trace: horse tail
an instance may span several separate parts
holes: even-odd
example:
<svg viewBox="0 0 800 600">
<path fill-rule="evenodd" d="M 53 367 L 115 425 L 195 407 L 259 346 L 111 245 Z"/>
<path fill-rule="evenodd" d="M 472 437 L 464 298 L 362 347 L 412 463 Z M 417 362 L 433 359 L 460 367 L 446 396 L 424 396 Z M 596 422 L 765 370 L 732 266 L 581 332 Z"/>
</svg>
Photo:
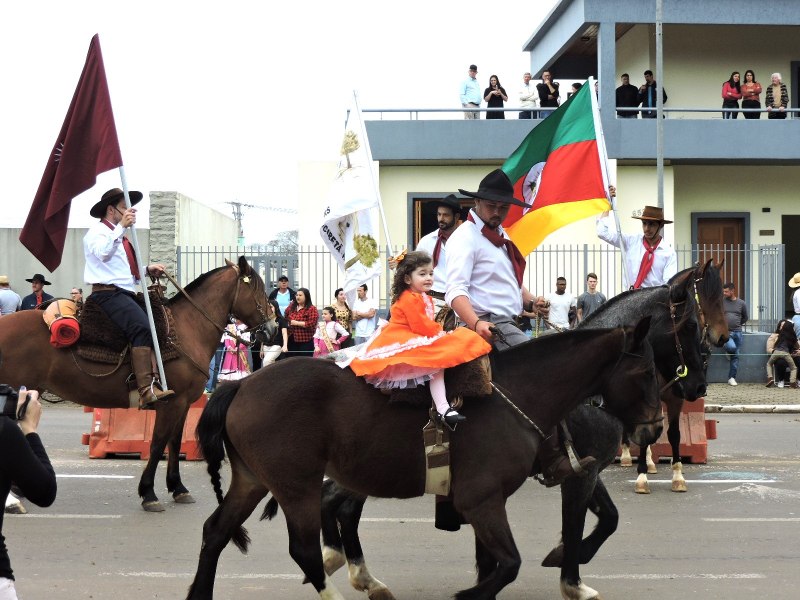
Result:
<svg viewBox="0 0 800 600">
<path fill-rule="evenodd" d="M 266 504 L 262 514 L 259 520 L 272 520 L 277 514 L 279 507 L 277 500 L 273 496 Z"/>
<path fill-rule="evenodd" d="M 219 504 L 223 502 L 220 471 L 222 463 L 225 459 L 225 450 L 224 445 L 227 441 L 225 426 L 227 412 L 240 386 L 240 381 L 231 381 L 221 386 L 211 397 L 201 415 L 196 430 L 196 436 L 207 464 L 207 469 Z"/>
</svg>

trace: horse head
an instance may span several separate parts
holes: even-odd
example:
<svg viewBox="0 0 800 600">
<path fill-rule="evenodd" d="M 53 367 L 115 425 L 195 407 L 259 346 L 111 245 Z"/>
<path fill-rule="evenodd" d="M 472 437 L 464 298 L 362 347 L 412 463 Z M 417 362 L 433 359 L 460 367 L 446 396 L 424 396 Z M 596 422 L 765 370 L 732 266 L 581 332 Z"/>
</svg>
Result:
<svg viewBox="0 0 800 600">
<path fill-rule="evenodd" d="M 619 358 L 614 366 L 608 373 L 601 392 L 606 410 L 622 422 L 631 439 L 638 445 L 643 446 L 654 443 L 660 437 L 663 427 L 662 408 L 654 363 L 653 348 L 646 338 L 651 324 L 651 316 L 646 316 L 634 327 L 623 327 L 623 345 Z"/>
<path fill-rule="evenodd" d="M 237 265 L 226 259 L 226 265 L 237 272 L 236 286 L 230 310 L 230 314 L 245 323 L 250 330 L 263 330 L 271 338 L 277 327 L 273 307 L 268 301 L 265 284 L 260 276 L 249 264 L 244 256 L 240 256 Z"/>
<path fill-rule="evenodd" d="M 658 343 L 671 346 L 671 353 L 676 359 L 674 372 L 660 370 L 665 383 L 664 388 L 675 385 L 674 394 L 691 401 L 704 396 L 706 392 L 706 385 L 704 355 L 702 345 L 703 337 L 699 319 L 699 311 L 695 296 L 696 283 L 694 277 L 682 277 L 678 275 L 671 280 L 668 289 L 669 315 L 668 332 L 659 337 Z"/>
<path fill-rule="evenodd" d="M 724 311 L 721 272 L 724 259 L 716 266 L 713 259 L 709 259 L 703 266 L 698 268 L 693 271 L 697 304 L 699 309 L 699 321 L 704 333 L 704 337 L 717 347 L 722 347 L 729 338 L 729 331 Z"/>
</svg>

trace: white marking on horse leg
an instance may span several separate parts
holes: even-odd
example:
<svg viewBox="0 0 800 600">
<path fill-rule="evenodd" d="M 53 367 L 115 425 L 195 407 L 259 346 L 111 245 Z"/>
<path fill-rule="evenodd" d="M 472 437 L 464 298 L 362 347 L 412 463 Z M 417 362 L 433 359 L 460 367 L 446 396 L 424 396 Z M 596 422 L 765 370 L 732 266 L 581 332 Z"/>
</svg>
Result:
<svg viewBox="0 0 800 600">
<path fill-rule="evenodd" d="M 657 474 L 657 469 L 655 463 L 653 460 L 651 447 L 649 445 L 646 450 L 646 456 L 647 474 Z"/>
<path fill-rule="evenodd" d="M 357 563 L 349 562 L 348 566 L 350 583 L 355 590 L 367 592 L 370 599 L 377 597 L 385 599 L 393 598 L 393 597 L 387 586 L 372 576 L 364 562 Z"/>
<path fill-rule="evenodd" d="M 322 600 L 346 600 L 332 583 L 329 577 L 326 575 L 324 584 L 326 584 L 322 591 L 319 592 L 319 595 Z"/>
<path fill-rule="evenodd" d="M 600 593 L 581 582 L 576 586 L 569 585 L 566 581 L 561 580 L 561 588 L 562 598 L 565 600 L 601 600 Z"/>
<path fill-rule="evenodd" d="M 683 476 L 682 471 L 682 462 L 678 462 L 672 465 L 673 474 L 672 477 L 672 486 L 671 488 L 673 492 L 686 492 L 687 490 L 686 482 Z"/>
<path fill-rule="evenodd" d="M 323 564 L 326 574 L 331 575 L 344 565 L 346 561 L 345 555 L 340 551 L 332 547 L 325 545 L 322 550 L 323 560 Z"/>
<path fill-rule="evenodd" d="M 620 458 L 620 466 L 625 467 L 632 467 L 633 463 L 629 445 L 623 444 L 622 446 L 622 450 Z"/>
<path fill-rule="evenodd" d="M 638 494 L 649 494 L 650 490 L 646 473 L 640 473 L 637 478 L 635 485 L 635 492 Z"/>
</svg>

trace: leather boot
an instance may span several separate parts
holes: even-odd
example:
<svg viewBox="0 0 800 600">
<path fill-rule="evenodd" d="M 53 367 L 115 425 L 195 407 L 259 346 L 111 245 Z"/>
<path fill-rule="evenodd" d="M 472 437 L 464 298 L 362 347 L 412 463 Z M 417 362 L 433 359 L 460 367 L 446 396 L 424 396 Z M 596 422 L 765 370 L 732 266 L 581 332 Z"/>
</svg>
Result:
<svg viewBox="0 0 800 600">
<path fill-rule="evenodd" d="M 131 359 L 138 390 L 140 395 L 139 404 L 139 409 L 154 409 L 157 402 L 161 401 L 165 401 L 175 395 L 174 391 L 170 390 L 160 390 L 156 385 L 156 380 L 152 373 L 151 354 L 152 350 L 148 347 L 135 347 L 131 349 Z"/>
<path fill-rule="evenodd" d="M 585 476 L 587 468 L 591 467 L 596 461 L 594 457 L 588 456 L 579 460 L 579 467 L 574 469 L 565 450 L 560 446 L 556 427 L 554 427 L 547 438 L 543 440 L 539 447 L 538 455 L 543 477 L 542 483 L 548 487 L 559 485 L 569 478 L 576 475 Z"/>
</svg>

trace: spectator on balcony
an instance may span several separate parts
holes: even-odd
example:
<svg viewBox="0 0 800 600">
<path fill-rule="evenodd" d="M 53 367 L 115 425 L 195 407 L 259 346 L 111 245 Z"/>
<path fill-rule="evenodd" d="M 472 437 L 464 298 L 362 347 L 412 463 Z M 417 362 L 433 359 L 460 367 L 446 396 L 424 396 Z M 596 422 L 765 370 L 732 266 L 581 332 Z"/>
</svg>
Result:
<svg viewBox="0 0 800 600">
<path fill-rule="evenodd" d="M 474 109 L 480 106 L 481 99 L 479 85 L 476 78 L 477 74 L 477 66 L 473 64 L 469 66 L 468 77 L 462 82 L 460 92 L 460 98 L 463 109 Z M 479 112 L 472 110 L 468 110 L 464 112 L 464 119 L 479 119 Z"/>
<path fill-rule="evenodd" d="M 640 102 L 638 98 L 638 89 L 630 83 L 629 75 L 625 73 L 621 75 L 621 84 L 616 90 L 616 108 L 634 108 L 639 106 Z M 619 111 L 618 109 L 617 114 L 618 118 L 637 118 L 637 111 Z"/>
<path fill-rule="evenodd" d="M 771 77 L 772 83 L 767 87 L 766 94 L 766 103 L 768 114 L 768 119 L 785 119 L 789 100 L 788 93 L 786 86 L 782 81 L 781 73 L 773 73 Z"/>
<path fill-rule="evenodd" d="M 542 75 L 542 83 L 536 85 L 539 98 L 539 105 L 543 108 L 558 108 L 560 100 L 559 84 L 553 81 L 551 71 L 545 70 Z M 551 114 L 552 110 L 547 111 L 541 111 L 539 117 L 545 118 Z"/>
<path fill-rule="evenodd" d="M 645 108 L 651 110 L 642 110 L 641 113 L 642 118 L 656 118 L 657 114 L 656 108 L 657 102 L 657 98 L 656 93 L 657 83 L 653 76 L 653 72 L 649 69 L 644 72 L 645 83 L 640 86 L 638 94 L 638 104 Z M 666 104 L 668 98 L 665 90 L 662 86 L 662 95 L 663 103 Z"/>
<path fill-rule="evenodd" d="M 500 83 L 499 78 L 495 75 L 491 75 L 489 87 L 484 90 L 484 99 L 487 103 L 488 108 L 504 108 L 504 102 L 509 100 L 505 90 Z M 486 113 L 486 119 L 505 119 L 504 112 L 500 111 L 495 112 L 491 111 Z"/>
<path fill-rule="evenodd" d="M 520 107 L 527 110 L 520 111 L 519 115 L 519 119 L 532 119 L 536 117 L 536 112 L 538 97 L 538 93 L 535 86 L 530 84 L 531 78 L 531 74 L 527 71 L 523 76 L 523 83 L 520 89 L 519 95 Z"/>
<path fill-rule="evenodd" d="M 579 82 L 574 82 L 571 86 L 570 92 L 567 93 L 567 99 L 574 95 L 579 91 L 583 84 Z"/>
<path fill-rule="evenodd" d="M 739 109 L 739 101 L 742 97 L 740 78 L 740 72 L 733 71 L 729 79 L 722 86 L 723 109 Z M 738 119 L 738 111 L 724 110 L 722 114 L 724 119 Z"/>
<path fill-rule="evenodd" d="M 753 71 L 749 69 L 745 72 L 744 81 L 741 85 L 742 99 L 742 109 L 761 109 L 760 95 L 762 91 L 762 85 L 757 82 Z M 760 112 L 744 112 L 744 119 L 760 119 Z"/>
</svg>

